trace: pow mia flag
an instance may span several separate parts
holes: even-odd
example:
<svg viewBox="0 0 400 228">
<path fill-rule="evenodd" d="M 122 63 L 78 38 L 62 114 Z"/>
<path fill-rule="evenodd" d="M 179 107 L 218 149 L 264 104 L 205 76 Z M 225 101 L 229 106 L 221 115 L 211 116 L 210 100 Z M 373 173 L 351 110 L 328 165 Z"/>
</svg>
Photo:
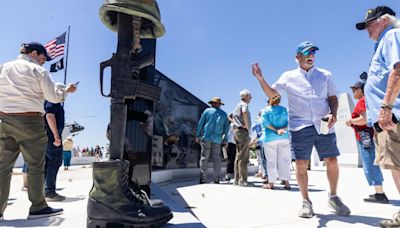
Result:
<svg viewBox="0 0 400 228">
<path fill-rule="evenodd" d="M 56 71 L 60 70 L 64 69 L 63 58 L 60 59 L 60 60 L 54 63 L 50 66 L 50 72 L 58 72 Z"/>
</svg>

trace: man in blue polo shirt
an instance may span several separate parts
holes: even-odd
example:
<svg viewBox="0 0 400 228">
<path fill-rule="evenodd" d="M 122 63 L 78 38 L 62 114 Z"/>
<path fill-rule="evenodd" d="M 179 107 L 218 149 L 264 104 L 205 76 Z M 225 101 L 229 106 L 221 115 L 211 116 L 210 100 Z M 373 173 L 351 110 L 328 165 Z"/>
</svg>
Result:
<svg viewBox="0 0 400 228">
<path fill-rule="evenodd" d="M 45 121 L 46 131 L 48 139 L 46 150 L 45 173 L 45 197 L 47 201 L 61 201 L 65 200 L 65 197 L 56 193 L 56 181 L 59 168 L 62 163 L 62 155 L 63 151 L 62 146 L 62 141 L 61 137 L 64 126 L 65 120 L 64 115 L 64 111 L 63 107 L 61 103 L 52 103 L 46 100 L 44 106 L 45 112 Z"/>
<path fill-rule="evenodd" d="M 289 128 L 292 138 L 292 147 L 296 160 L 296 177 L 303 199 L 302 207 L 297 216 L 304 218 L 311 218 L 314 214 L 311 201 L 308 194 L 308 179 L 307 168 L 313 146 L 315 146 L 320 159 L 323 159 L 327 169 L 327 175 L 329 183 L 329 197 L 328 204 L 338 215 L 347 216 L 350 214 L 350 210 L 341 200 L 336 194 L 339 176 L 339 169 L 336 157 L 340 155 L 336 143 L 336 137 L 333 126 L 336 122 L 338 103 L 336 95 L 336 89 L 330 72 L 324 69 L 314 67 L 315 56 L 316 52 L 319 48 L 308 41 L 305 41 L 298 45 L 296 52 L 296 60 L 298 64 L 298 68 L 290 71 L 284 72 L 280 78 L 271 87 L 267 84 L 257 63 L 252 65 L 253 74 L 258 80 L 266 95 L 270 98 L 278 95 L 278 91 L 287 93 L 289 104 Z M 328 125 L 329 131 L 322 131 L 321 123 L 324 118 L 328 118 Z"/>
<path fill-rule="evenodd" d="M 229 127 L 229 123 L 227 115 L 224 111 L 219 108 L 223 104 L 220 97 L 214 97 L 208 102 L 212 107 L 205 109 L 198 123 L 196 131 L 196 140 L 201 146 L 200 171 L 200 178 L 199 183 L 201 184 L 206 183 L 207 177 L 207 167 L 208 160 L 211 154 L 213 159 L 214 169 L 214 183 L 219 184 L 219 177 L 221 166 L 221 144 L 226 144 L 228 135 Z"/>
<path fill-rule="evenodd" d="M 400 117 L 400 100 L 399 96 L 400 86 L 400 20 L 395 17 L 395 12 L 387 6 L 379 6 L 373 9 L 369 9 L 364 20 L 356 24 L 357 30 L 367 30 L 369 37 L 376 42 L 374 46 L 374 53 L 369 68 L 367 81 L 364 90 L 366 98 L 367 112 L 367 121 L 369 126 L 375 126 L 375 137 L 378 144 L 375 161 L 381 168 L 390 169 L 397 188 L 400 194 L 400 125 L 397 123 Z M 390 220 L 384 220 L 380 222 L 380 227 L 400 227 L 400 211 Z"/>
</svg>

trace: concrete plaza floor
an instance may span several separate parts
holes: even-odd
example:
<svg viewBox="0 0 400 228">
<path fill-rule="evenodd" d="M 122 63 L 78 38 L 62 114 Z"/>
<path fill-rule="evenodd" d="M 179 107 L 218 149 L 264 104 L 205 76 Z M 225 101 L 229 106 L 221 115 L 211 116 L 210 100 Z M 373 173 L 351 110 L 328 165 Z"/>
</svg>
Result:
<svg viewBox="0 0 400 228">
<path fill-rule="evenodd" d="M 262 180 L 254 177 L 249 178 L 250 186 L 246 187 L 233 186 L 231 183 L 223 182 L 219 184 L 198 184 L 198 175 L 194 175 L 190 178 L 181 179 L 160 183 L 153 186 L 153 197 L 162 199 L 173 209 L 174 217 L 165 227 L 257 227 L 376 227 L 381 219 L 391 218 L 394 213 L 398 211 L 400 207 L 399 194 L 388 170 L 383 170 L 385 180 L 384 185 L 385 192 L 390 200 L 390 204 L 376 204 L 363 202 L 363 198 L 373 193 L 373 189 L 368 186 L 361 168 L 340 167 L 339 195 L 352 211 L 351 216 L 343 217 L 335 215 L 327 206 L 328 194 L 325 167 L 313 167 L 309 174 L 309 185 L 310 195 L 316 215 L 310 219 L 298 218 L 297 213 L 301 205 L 300 193 L 295 179 L 294 172 L 292 172 L 292 190 L 284 190 L 282 186 L 277 184 L 275 190 L 269 190 L 261 189 Z M 74 166 L 68 171 L 60 170 L 57 186 L 59 189 L 58 193 L 67 197 L 66 201 L 49 203 L 50 206 L 64 208 L 64 214 L 59 216 L 30 220 L 26 219 L 30 204 L 26 192 L 21 191 L 22 180 L 21 169 L 15 169 L 12 181 L 9 203 L 4 214 L 5 220 L 0 223 L 0 227 L 46 227 L 50 226 L 59 227 L 86 227 L 86 209 L 88 193 L 92 185 L 91 166 Z"/>
</svg>

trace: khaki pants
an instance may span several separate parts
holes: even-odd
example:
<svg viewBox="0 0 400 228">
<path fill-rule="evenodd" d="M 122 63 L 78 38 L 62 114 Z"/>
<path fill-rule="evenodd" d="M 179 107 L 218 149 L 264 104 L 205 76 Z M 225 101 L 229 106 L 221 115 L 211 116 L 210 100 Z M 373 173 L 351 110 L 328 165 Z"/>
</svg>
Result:
<svg viewBox="0 0 400 228">
<path fill-rule="evenodd" d="M 2 214 L 6 208 L 9 195 L 12 171 L 20 151 L 28 167 L 28 197 L 32 204 L 30 208 L 30 212 L 35 212 L 47 207 L 44 195 L 44 172 L 45 150 L 47 139 L 44 126 L 44 121 L 42 116 L 33 117 L 23 116 L 0 116 L 0 214 Z"/>
<path fill-rule="evenodd" d="M 240 128 L 235 130 L 236 151 L 236 156 L 234 165 L 234 169 L 235 181 L 238 182 L 247 182 L 248 172 L 247 168 L 249 160 L 249 144 L 250 142 L 249 133 L 246 129 L 242 128 Z"/>
<path fill-rule="evenodd" d="M 380 133 L 375 132 L 375 139 L 378 146 L 377 146 L 375 162 L 374 163 L 382 168 L 389 169 L 393 169 L 400 170 L 400 124 L 397 124 L 397 127 L 393 130 L 380 132 Z"/>
</svg>

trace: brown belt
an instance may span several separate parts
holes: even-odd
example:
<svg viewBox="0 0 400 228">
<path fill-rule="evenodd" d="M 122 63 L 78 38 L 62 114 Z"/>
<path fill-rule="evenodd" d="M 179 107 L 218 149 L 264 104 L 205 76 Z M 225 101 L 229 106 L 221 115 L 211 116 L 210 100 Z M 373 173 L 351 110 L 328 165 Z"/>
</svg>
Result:
<svg viewBox="0 0 400 228">
<path fill-rule="evenodd" d="M 43 116 L 44 115 L 40 112 L 30 112 L 14 113 L 9 113 L 1 112 L 0 110 L 0 116 L 22 116 L 37 117 Z"/>
</svg>

